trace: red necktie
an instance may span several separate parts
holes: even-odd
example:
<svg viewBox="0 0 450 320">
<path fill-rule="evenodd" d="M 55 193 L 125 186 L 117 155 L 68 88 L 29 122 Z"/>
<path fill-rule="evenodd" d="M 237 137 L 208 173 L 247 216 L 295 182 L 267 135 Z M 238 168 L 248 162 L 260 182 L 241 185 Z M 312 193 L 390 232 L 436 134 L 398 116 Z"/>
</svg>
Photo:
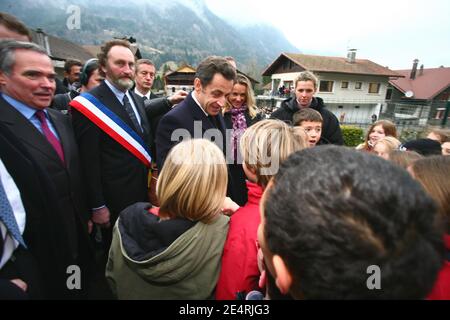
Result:
<svg viewBox="0 0 450 320">
<path fill-rule="evenodd" d="M 62 146 L 58 139 L 57 138 L 49 128 L 46 120 L 46 116 L 43 110 L 37 110 L 35 114 L 39 121 L 40 121 L 42 130 L 46 138 L 53 147 L 57 153 L 63 163 L 65 163 L 65 160 L 63 151 Z"/>
</svg>

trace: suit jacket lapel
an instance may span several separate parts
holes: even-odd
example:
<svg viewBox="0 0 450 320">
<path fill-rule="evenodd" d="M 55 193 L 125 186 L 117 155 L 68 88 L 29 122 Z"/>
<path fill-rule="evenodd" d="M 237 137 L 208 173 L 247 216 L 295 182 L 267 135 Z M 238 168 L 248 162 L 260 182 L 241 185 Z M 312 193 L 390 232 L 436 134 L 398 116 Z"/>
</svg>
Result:
<svg viewBox="0 0 450 320">
<path fill-rule="evenodd" d="M 137 96 L 134 92 L 130 91 L 129 91 L 135 105 L 140 116 L 141 120 L 141 127 L 143 128 L 144 132 L 145 133 L 137 132 L 142 136 L 146 136 L 148 135 L 150 131 L 150 127 L 148 123 L 145 111 L 143 99 Z"/>
<path fill-rule="evenodd" d="M 22 142 L 30 148 L 37 150 L 45 155 L 52 160 L 55 161 L 61 162 L 56 152 L 44 136 L 34 125 L 12 106 L 7 103 L 4 99 L 0 97 L 0 121 L 6 125 Z"/>
</svg>

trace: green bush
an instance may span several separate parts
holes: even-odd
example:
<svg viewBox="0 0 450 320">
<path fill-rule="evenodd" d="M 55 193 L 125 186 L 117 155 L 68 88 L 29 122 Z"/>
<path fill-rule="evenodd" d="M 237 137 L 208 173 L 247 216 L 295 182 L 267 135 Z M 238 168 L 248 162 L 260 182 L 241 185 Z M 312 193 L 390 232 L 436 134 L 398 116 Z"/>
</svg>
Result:
<svg viewBox="0 0 450 320">
<path fill-rule="evenodd" d="M 347 126 L 343 125 L 345 126 L 341 126 L 341 129 L 344 141 L 344 145 L 347 146 L 351 147 L 355 147 L 363 142 L 364 142 L 364 134 L 363 129 L 358 127 L 352 126 Z"/>
</svg>

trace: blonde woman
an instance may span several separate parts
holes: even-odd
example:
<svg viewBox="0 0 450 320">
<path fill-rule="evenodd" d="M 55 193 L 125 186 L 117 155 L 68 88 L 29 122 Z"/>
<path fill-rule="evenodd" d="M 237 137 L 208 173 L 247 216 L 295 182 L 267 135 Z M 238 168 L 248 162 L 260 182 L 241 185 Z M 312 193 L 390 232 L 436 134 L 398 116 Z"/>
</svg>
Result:
<svg viewBox="0 0 450 320">
<path fill-rule="evenodd" d="M 371 125 L 368 130 L 366 135 L 365 142 L 361 144 L 356 147 L 357 150 L 363 150 L 369 152 L 373 152 L 373 148 L 376 142 L 382 138 L 386 136 L 391 136 L 398 139 L 397 131 L 396 127 L 394 123 L 388 120 L 379 120 Z"/>
<path fill-rule="evenodd" d="M 237 203 L 242 206 L 247 202 L 247 192 L 245 180 L 245 175 L 243 171 L 242 166 L 239 162 L 240 156 L 238 156 L 239 150 L 239 139 L 247 128 L 262 119 L 262 115 L 257 110 L 254 94 L 251 84 L 248 78 L 238 73 L 231 92 L 227 98 L 226 104 L 223 111 L 225 124 L 227 130 L 231 130 L 231 151 L 234 158 L 234 163 L 228 165 L 233 183 L 233 188 L 231 198 Z"/>
<path fill-rule="evenodd" d="M 260 290 L 258 283 L 260 276 L 257 261 L 257 229 L 260 222 L 259 205 L 264 190 L 272 176 L 276 174 L 280 165 L 290 154 L 307 147 L 304 132 L 300 134 L 304 137 L 300 139 L 296 129 L 279 120 L 263 120 L 248 128 L 241 138 L 240 146 L 243 157 L 243 169 L 247 177 L 248 201 L 246 205 L 238 210 L 231 216 L 230 227 L 226 242 L 222 259 L 222 266 L 216 292 L 216 299 L 223 300 L 243 299 L 251 290 Z"/>
<path fill-rule="evenodd" d="M 394 150 L 397 150 L 401 144 L 401 142 L 397 139 L 391 136 L 387 136 L 383 138 L 382 138 L 376 142 L 373 148 L 373 152 L 377 155 L 387 160 L 389 159 L 389 153 Z"/>
<path fill-rule="evenodd" d="M 149 210 L 150 204 L 139 203 L 125 209 L 121 214 L 115 226 L 106 272 L 106 276 L 113 291 L 118 299 L 207 299 L 212 298 L 219 274 L 221 257 L 228 229 L 229 218 L 221 214 L 227 187 L 227 168 L 222 151 L 212 142 L 202 139 L 183 141 L 171 150 L 158 179 L 157 194 L 161 204 L 158 213 L 153 209 Z"/>
</svg>

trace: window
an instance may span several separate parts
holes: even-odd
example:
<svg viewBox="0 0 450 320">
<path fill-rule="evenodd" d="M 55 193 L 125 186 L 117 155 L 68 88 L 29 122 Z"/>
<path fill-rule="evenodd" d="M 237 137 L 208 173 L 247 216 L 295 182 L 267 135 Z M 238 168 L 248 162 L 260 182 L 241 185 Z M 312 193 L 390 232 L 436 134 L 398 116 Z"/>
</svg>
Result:
<svg viewBox="0 0 450 320">
<path fill-rule="evenodd" d="M 343 109 L 343 107 L 344 106 L 340 105 L 339 104 L 338 109 Z"/>
<path fill-rule="evenodd" d="M 349 85 L 349 82 L 347 81 L 343 81 L 341 85 L 341 88 L 344 89 L 348 89 Z"/>
<path fill-rule="evenodd" d="M 356 82 L 355 85 L 355 89 L 357 90 L 361 90 L 362 88 L 362 82 Z"/>
<path fill-rule="evenodd" d="M 319 90 L 321 92 L 333 92 L 333 86 L 334 82 L 332 81 L 320 81 L 320 85 Z"/>
<path fill-rule="evenodd" d="M 359 106 L 355 106 L 355 109 L 359 109 L 361 107 Z"/>
<path fill-rule="evenodd" d="M 380 83 L 370 83 L 369 86 L 369 93 L 376 94 L 378 94 L 380 90 Z"/>
<path fill-rule="evenodd" d="M 290 90 L 292 90 L 293 86 L 293 81 L 285 81 L 284 83 L 285 87 L 289 89 Z"/>
<path fill-rule="evenodd" d="M 392 88 L 388 88 L 387 91 L 386 96 L 386 100 L 391 100 L 392 96 L 393 90 Z"/>
</svg>

